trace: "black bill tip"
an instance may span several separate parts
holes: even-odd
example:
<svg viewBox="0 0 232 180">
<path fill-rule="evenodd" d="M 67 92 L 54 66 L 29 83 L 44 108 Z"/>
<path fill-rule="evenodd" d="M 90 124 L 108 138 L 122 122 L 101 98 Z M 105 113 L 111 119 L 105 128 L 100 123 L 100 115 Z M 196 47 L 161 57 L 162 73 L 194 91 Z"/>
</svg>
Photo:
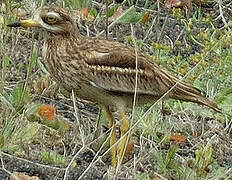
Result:
<svg viewBox="0 0 232 180">
<path fill-rule="evenodd" d="M 21 23 L 19 22 L 13 22 L 15 23 L 11 23 L 6 26 L 10 27 L 20 27 L 21 25 Z"/>
</svg>

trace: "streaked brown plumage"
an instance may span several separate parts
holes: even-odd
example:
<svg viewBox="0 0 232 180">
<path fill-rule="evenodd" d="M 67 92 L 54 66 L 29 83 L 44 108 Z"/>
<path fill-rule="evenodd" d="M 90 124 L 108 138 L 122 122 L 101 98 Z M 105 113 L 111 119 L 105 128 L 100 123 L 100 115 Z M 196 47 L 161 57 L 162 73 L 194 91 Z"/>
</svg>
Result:
<svg viewBox="0 0 232 180">
<path fill-rule="evenodd" d="M 45 7 L 37 10 L 32 20 L 26 20 L 19 22 L 10 24 L 9 27 L 16 27 L 20 26 L 27 27 L 41 27 L 45 32 L 45 41 L 43 51 L 44 62 L 52 77 L 66 89 L 70 91 L 73 90 L 78 97 L 90 101 L 95 102 L 105 107 L 112 126 L 115 122 L 109 109 L 115 108 L 121 113 L 122 123 L 121 130 L 124 134 L 129 128 L 129 124 L 126 120 L 123 114 L 126 108 L 131 108 L 134 96 L 136 76 L 136 57 L 134 49 L 119 43 L 101 39 L 85 37 L 81 36 L 74 22 L 69 14 L 64 10 L 57 7 Z M 148 103 L 154 102 L 162 96 L 175 85 L 175 86 L 166 96 L 166 98 L 171 98 L 198 103 L 209 107 L 219 112 L 221 111 L 215 104 L 208 99 L 196 88 L 184 82 L 180 82 L 174 77 L 155 64 L 147 57 L 139 53 L 137 57 L 138 66 L 137 75 L 137 104 L 142 105 Z M 112 156 L 112 165 L 116 166 L 117 162 L 115 149 L 113 147 Z M 115 133 L 111 139 L 111 145 L 115 143 Z M 121 155 L 124 147 L 119 147 L 119 156 L 123 156 Z"/>
</svg>

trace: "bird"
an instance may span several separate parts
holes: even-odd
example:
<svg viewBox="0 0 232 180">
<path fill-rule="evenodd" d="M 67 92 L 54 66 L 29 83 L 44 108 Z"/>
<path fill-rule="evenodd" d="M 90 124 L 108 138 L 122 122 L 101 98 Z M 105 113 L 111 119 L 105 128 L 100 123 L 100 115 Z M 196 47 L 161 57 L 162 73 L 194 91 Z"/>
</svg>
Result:
<svg viewBox="0 0 232 180">
<path fill-rule="evenodd" d="M 73 91 L 78 98 L 96 103 L 105 109 L 111 130 L 110 141 L 111 166 L 116 167 L 120 165 L 123 159 L 123 154 L 126 147 L 127 133 L 130 128 L 130 124 L 127 118 L 127 110 L 132 108 L 135 94 L 135 84 L 137 84 L 136 89 L 136 106 L 142 106 L 149 103 L 153 103 L 162 97 L 168 99 L 170 98 L 195 103 L 209 107 L 217 112 L 221 112 L 221 109 L 204 95 L 204 93 L 192 85 L 185 82 L 181 81 L 155 63 L 150 57 L 145 55 L 141 52 L 135 53 L 135 49 L 119 42 L 93 37 L 86 37 L 81 34 L 69 10 L 55 6 L 44 6 L 36 10 L 31 18 L 11 23 L 7 25 L 12 28 L 23 27 L 33 27 L 41 30 L 44 40 L 44 44 L 42 49 L 43 61 L 47 70 L 55 81 L 69 91 Z M 120 127 L 121 137 L 118 143 L 117 140 L 115 124 L 115 119 L 113 115 L 113 110 L 117 110 L 121 122 Z"/>
</svg>

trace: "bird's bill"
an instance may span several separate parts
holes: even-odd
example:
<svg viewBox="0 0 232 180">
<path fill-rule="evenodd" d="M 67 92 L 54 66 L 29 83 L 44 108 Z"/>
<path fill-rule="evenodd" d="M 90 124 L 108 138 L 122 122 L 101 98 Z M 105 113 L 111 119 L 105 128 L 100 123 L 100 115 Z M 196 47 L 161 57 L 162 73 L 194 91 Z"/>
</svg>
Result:
<svg viewBox="0 0 232 180">
<path fill-rule="evenodd" d="M 29 19 L 27 20 L 23 20 L 21 21 L 8 24 L 7 26 L 12 27 L 38 27 L 39 24 L 34 20 L 33 19 Z"/>
</svg>

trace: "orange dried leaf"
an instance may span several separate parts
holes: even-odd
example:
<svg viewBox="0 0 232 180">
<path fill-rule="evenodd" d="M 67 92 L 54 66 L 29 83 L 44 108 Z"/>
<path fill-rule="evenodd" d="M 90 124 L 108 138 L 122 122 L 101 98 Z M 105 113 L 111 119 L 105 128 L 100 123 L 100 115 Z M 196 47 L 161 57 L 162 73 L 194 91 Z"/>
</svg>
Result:
<svg viewBox="0 0 232 180">
<path fill-rule="evenodd" d="M 82 8 L 81 10 L 77 11 L 77 16 L 78 16 L 84 20 L 87 21 L 92 21 L 96 18 L 95 17 L 90 15 L 89 10 L 88 8 Z"/>
<path fill-rule="evenodd" d="M 123 10 L 122 6 L 119 6 L 114 14 L 113 13 L 112 20 L 115 20 L 120 17 L 123 12 Z"/>
<path fill-rule="evenodd" d="M 148 20 L 150 16 L 150 13 L 148 12 L 146 13 L 145 14 L 142 19 L 141 22 L 141 23 L 145 24 Z"/>
<path fill-rule="evenodd" d="M 34 176 L 29 176 L 23 173 L 19 172 L 13 172 L 11 176 L 10 175 L 10 180 L 40 180 L 38 177 Z"/>
<path fill-rule="evenodd" d="M 186 142 L 186 138 L 184 136 L 172 133 L 171 132 L 170 139 L 170 140 L 175 142 L 184 143 Z"/>
<path fill-rule="evenodd" d="M 88 8 L 83 8 L 82 11 L 83 16 L 86 18 L 88 18 Z"/>
<path fill-rule="evenodd" d="M 131 155 L 133 150 L 134 150 L 134 142 L 131 142 L 131 143 L 127 145 L 125 153 L 125 156 L 130 156 Z"/>
<path fill-rule="evenodd" d="M 42 104 L 44 105 L 39 106 L 36 111 L 40 116 L 46 120 L 53 120 L 55 117 L 55 113 L 56 111 L 54 107 L 50 105 Z"/>
</svg>

